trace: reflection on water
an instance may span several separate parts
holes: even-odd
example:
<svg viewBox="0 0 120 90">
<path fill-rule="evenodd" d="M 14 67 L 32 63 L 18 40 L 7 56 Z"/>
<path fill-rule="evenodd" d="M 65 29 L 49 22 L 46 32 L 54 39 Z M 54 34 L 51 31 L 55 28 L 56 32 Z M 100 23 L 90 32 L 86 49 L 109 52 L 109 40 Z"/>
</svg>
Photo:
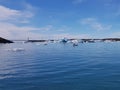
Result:
<svg viewBox="0 0 120 90">
<path fill-rule="evenodd" d="M 60 43 L 51 43 L 47 45 L 41 44 L 37 45 L 34 43 L 30 43 L 22 44 L 24 43 L 4 44 L 0 44 L 0 90 L 112 90 L 114 89 L 119 90 L 120 88 L 120 44 L 119 42 L 115 43 L 88 43 L 80 44 L 78 45 L 80 46 L 74 47 L 70 44 L 66 44 L 64 45 Z M 9 50 L 15 48 L 21 48 L 25 49 L 24 51 L 16 52 Z"/>
</svg>

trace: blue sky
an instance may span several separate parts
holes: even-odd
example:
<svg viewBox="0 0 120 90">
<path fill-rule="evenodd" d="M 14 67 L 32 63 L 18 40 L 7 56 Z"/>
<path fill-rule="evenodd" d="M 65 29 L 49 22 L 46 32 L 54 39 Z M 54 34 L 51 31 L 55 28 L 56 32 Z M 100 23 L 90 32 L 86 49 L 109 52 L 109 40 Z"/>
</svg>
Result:
<svg viewBox="0 0 120 90">
<path fill-rule="evenodd" d="M 32 39 L 50 39 L 67 37 L 70 38 L 97 38 L 116 37 L 120 37 L 120 29 L 119 31 L 120 25 L 120 0 L 13 0 L 0 0 L 0 36 L 7 38 L 14 39 L 14 37 L 17 39 L 27 39 L 25 38 L 29 37 Z"/>
</svg>

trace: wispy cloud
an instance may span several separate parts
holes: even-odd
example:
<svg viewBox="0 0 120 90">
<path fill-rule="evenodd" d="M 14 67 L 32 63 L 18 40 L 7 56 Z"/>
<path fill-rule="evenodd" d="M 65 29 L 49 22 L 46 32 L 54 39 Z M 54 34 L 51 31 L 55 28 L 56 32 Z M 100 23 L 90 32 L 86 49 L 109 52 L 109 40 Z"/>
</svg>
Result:
<svg viewBox="0 0 120 90">
<path fill-rule="evenodd" d="M 99 31 L 103 30 L 107 30 L 111 29 L 112 25 L 105 25 L 97 21 L 97 19 L 93 18 L 86 18 L 81 20 L 81 24 L 86 25 L 90 27 L 95 30 Z"/>
<path fill-rule="evenodd" d="M 22 15 L 21 14 L 21 12 L 17 10 L 15 10 L 5 7 L 1 5 L 0 8 L 0 20 L 5 20 L 14 19 L 14 17 Z"/>
<path fill-rule="evenodd" d="M 120 6 L 118 6 L 118 7 L 115 12 L 116 13 L 114 13 L 116 17 L 119 17 L 120 15 Z"/>
<path fill-rule="evenodd" d="M 73 4 L 80 4 L 85 0 L 73 0 Z"/>
<path fill-rule="evenodd" d="M 118 2 L 116 1 L 118 0 L 114 1 L 116 0 L 107 0 L 105 1 L 106 0 L 103 1 L 105 6 L 106 6 L 107 9 L 108 7 L 109 13 L 108 15 L 112 17 L 112 18 L 116 17 L 115 18 L 120 16 L 120 3 Z"/>
<path fill-rule="evenodd" d="M 104 4 L 102 5 L 109 7 L 113 5 L 113 1 L 115 0 L 102 0 L 100 1 Z"/>
<path fill-rule="evenodd" d="M 52 35 L 48 35 L 46 37 L 48 37 L 49 39 L 61 39 L 65 37 L 67 38 L 75 38 L 75 39 L 80 39 L 80 38 L 90 38 L 91 36 L 87 34 L 70 34 L 70 33 L 52 34 Z M 44 36 L 45 36 L 45 35 Z"/>
<path fill-rule="evenodd" d="M 41 36 L 37 33 L 34 33 L 35 29 L 36 30 L 42 31 L 49 30 L 52 28 L 52 25 L 47 25 L 43 27 L 34 27 L 27 24 L 27 26 L 25 25 L 21 25 L 21 23 L 29 23 L 30 19 L 34 16 L 34 9 L 31 5 L 27 4 L 26 3 L 26 8 L 23 10 L 17 10 L 13 9 L 0 5 L 0 36 L 2 37 L 14 39 L 15 37 L 15 39 L 19 39 L 24 38 L 24 39 L 29 36 L 34 37 L 39 37 Z"/>
<path fill-rule="evenodd" d="M 39 28 L 35 27 L 27 26 L 18 26 L 14 24 L 10 23 L 5 23 L 1 22 L 3 23 L 0 22 L 0 36 L 13 39 L 14 38 L 20 39 L 21 38 L 25 39 L 27 37 L 33 35 L 31 36 L 36 37 L 37 36 L 38 38 L 38 34 L 37 33 L 33 33 L 32 31 L 39 30 L 39 31 L 48 30 L 52 27 L 51 26 L 47 26 Z"/>
<path fill-rule="evenodd" d="M 118 31 L 119 32 L 115 32 L 109 35 L 111 36 L 108 37 L 116 38 L 120 38 L 120 32 Z"/>
<path fill-rule="evenodd" d="M 0 5 L 0 21 L 14 22 L 21 23 L 27 23 L 30 21 L 28 19 L 33 17 L 34 16 L 33 7 L 29 5 L 26 5 L 26 8 L 23 10 L 17 10 L 13 9 Z"/>
</svg>

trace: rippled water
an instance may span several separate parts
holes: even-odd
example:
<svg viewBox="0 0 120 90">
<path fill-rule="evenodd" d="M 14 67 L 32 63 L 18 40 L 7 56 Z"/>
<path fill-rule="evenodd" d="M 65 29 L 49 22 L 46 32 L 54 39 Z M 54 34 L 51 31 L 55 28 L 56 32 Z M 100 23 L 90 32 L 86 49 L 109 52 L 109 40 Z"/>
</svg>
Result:
<svg viewBox="0 0 120 90">
<path fill-rule="evenodd" d="M 37 45 L 34 43 L 30 43 L 24 44 L 20 43 L 8 44 L 0 44 L 0 90 L 115 90 L 120 90 L 120 43 L 116 42 L 114 43 L 89 43 L 81 44 L 80 43 L 78 47 L 74 47 L 70 44 L 67 44 L 53 43 L 46 45 L 42 45 L 44 44 Z M 14 48 L 23 48 L 26 50 L 24 51 L 13 51 L 7 50 Z"/>
</svg>

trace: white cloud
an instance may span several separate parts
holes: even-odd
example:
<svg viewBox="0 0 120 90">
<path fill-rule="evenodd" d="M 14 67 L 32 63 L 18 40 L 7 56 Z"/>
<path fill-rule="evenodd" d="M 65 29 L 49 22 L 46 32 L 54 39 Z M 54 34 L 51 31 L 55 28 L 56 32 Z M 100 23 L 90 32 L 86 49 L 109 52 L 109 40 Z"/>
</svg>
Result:
<svg viewBox="0 0 120 90">
<path fill-rule="evenodd" d="M 19 39 L 21 38 L 24 39 L 29 36 L 32 37 L 36 37 L 34 38 L 38 37 L 42 37 L 37 33 L 32 32 L 35 31 L 37 31 L 35 30 L 42 31 L 49 30 L 53 27 L 50 25 L 43 27 L 39 28 L 28 26 L 18 26 L 11 23 L 5 23 L 1 22 L 3 23 L 0 22 L 0 36 L 13 39 L 15 38 L 16 40 L 16 38 Z"/>
<path fill-rule="evenodd" d="M 14 22 L 21 23 L 29 23 L 29 20 L 28 19 L 33 17 L 34 15 L 33 7 L 29 5 L 28 4 L 24 10 L 17 10 L 13 9 L 0 5 L 0 21 Z"/>
<path fill-rule="evenodd" d="M 52 25 L 45 25 L 47 26 L 36 28 L 38 27 L 33 27 L 27 24 L 27 25 L 26 27 L 25 24 L 24 25 L 24 27 L 22 24 L 22 26 L 18 24 L 24 23 L 28 23 L 29 23 L 29 21 L 34 15 L 34 10 L 35 10 L 31 5 L 27 4 L 25 4 L 26 6 L 27 7 L 23 10 L 17 10 L 13 9 L 0 5 L 0 37 L 3 37 L 13 39 L 24 39 L 29 36 L 34 37 L 40 37 L 39 33 L 35 33 L 33 32 L 37 30 L 40 31 L 45 31 L 50 30 L 52 29 Z"/>
<path fill-rule="evenodd" d="M 103 30 L 107 30 L 111 29 L 112 26 L 110 25 L 105 25 L 97 21 L 97 19 L 93 18 L 86 18 L 84 19 L 80 22 L 84 25 L 87 25 L 93 29 L 99 31 Z"/>
<path fill-rule="evenodd" d="M 17 16 L 20 16 L 21 12 L 17 10 L 13 10 L 9 8 L 2 6 L 0 6 L 0 20 L 5 20 L 12 19 Z"/>
<path fill-rule="evenodd" d="M 45 32 L 52 30 L 56 30 L 58 32 L 63 32 L 68 29 L 66 28 L 68 27 L 61 27 L 58 29 L 57 29 L 51 25 L 47 25 L 43 27 L 34 27 L 29 25 L 30 21 L 30 20 L 34 15 L 34 10 L 35 10 L 31 5 L 27 4 L 26 3 L 26 8 L 23 10 L 17 10 L 13 9 L 0 5 L 0 37 L 2 37 L 10 39 L 27 39 L 25 38 L 30 37 L 30 39 L 59 39 L 64 37 L 73 38 L 86 38 L 90 35 L 84 34 L 76 35 L 72 35 L 68 33 L 54 34 L 46 34 L 48 33 L 41 34 L 34 31 L 47 31 Z M 24 25 L 20 23 L 27 23 L 29 24 L 24 24 Z"/>
</svg>

